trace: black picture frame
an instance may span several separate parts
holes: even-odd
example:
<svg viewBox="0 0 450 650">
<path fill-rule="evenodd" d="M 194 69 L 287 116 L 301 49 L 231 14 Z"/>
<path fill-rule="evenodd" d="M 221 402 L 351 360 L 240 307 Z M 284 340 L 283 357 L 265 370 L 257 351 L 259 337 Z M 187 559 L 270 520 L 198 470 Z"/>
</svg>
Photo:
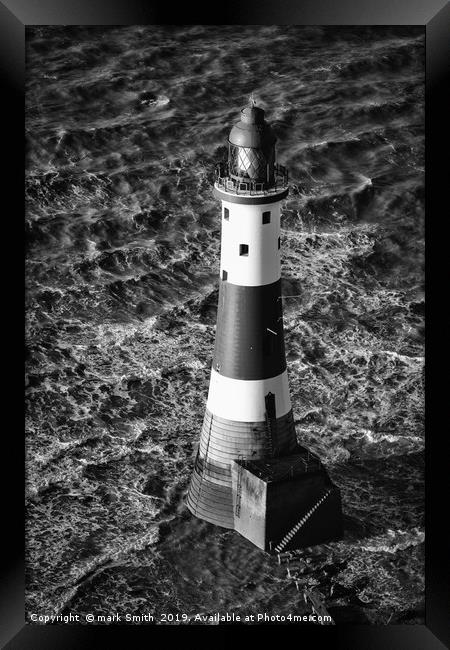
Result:
<svg viewBox="0 0 450 650">
<path fill-rule="evenodd" d="M 446 497 L 448 493 L 445 419 L 440 423 L 438 410 L 446 411 L 446 380 L 435 380 L 431 389 L 431 378 L 443 362 L 440 341 L 445 342 L 445 319 L 435 315 L 442 297 L 436 283 L 446 272 L 431 268 L 440 257 L 435 227 L 446 220 L 447 208 L 448 167 L 445 135 L 448 131 L 448 105 L 444 100 L 450 62 L 450 5 L 443 0 L 352 0 L 306 0 L 302 2 L 287 1 L 282 4 L 263 0 L 244 3 L 224 2 L 219 7 L 198 8 L 187 2 L 181 9 L 170 3 L 125 0 L 0 0 L 0 68 L 2 80 L 2 108 L 7 111 L 3 123 L 3 139 L 10 138 L 10 145 L 3 149 L 7 170 L 3 176 L 4 200 L 11 199 L 11 207 L 3 211 L 4 243 L 23 241 L 24 137 L 25 26 L 30 25 L 194 24 L 423 25 L 426 31 L 426 185 L 427 330 L 426 545 L 426 622 L 424 626 L 413 625 L 377 627 L 356 625 L 340 626 L 304 626 L 298 632 L 300 643 L 318 642 L 345 649 L 437 650 L 449 645 L 448 604 L 448 541 L 445 534 L 447 513 Z M 109 646 L 112 642 L 135 647 L 154 638 L 155 628 L 143 626 L 91 626 L 26 625 L 24 619 L 24 453 L 22 419 L 16 415 L 22 411 L 22 384 L 20 363 L 7 366 L 9 394 L 4 409 L 3 534 L 2 575 L 0 585 L 0 640 L 2 647 L 14 650 L 43 648 L 50 650 Z M 9 332 L 4 339 L 6 346 L 18 355 L 23 341 L 21 322 L 23 290 L 23 256 L 21 248 L 8 263 L 2 286 L 3 300 L 7 308 Z M 224 640 L 236 626 L 187 626 L 180 630 L 183 634 L 209 637 L 219 627 Z M 238 633 L 243 642 L 256 632 L 254 627 L 241 626 Z M 165 626 L 161 631 L 169 635 L 180 631 L 179 627 Z"/>
</svg>

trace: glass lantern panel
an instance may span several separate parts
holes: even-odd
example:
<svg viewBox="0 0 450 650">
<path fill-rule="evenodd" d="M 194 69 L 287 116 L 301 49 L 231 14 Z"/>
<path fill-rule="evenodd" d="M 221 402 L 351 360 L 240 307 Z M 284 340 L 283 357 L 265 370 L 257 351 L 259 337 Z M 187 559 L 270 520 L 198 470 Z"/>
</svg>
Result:
<svg viewBox="0 0 450 650">
<path fill-rule="evenodd" d="M 232 173 L 238 176 L 247 177 L 254 179 L 266 179 L 267 170 L 267 163 L 266 158 L 262 150 L 254 148 L 240 147 L 233 147 L 230 149 L 231 165 Z"/>
</svg>

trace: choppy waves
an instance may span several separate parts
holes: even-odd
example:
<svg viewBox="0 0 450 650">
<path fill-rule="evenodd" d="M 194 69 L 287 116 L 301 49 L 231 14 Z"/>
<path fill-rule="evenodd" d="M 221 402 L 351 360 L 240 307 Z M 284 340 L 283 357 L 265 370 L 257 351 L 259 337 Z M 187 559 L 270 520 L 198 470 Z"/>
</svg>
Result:
<svg viewBox="0 0 450 650">
<path fill-rule="evenodd" d="M 27 29 L 27 123 L 27 611 L 50 613 L 73 611 L 186 612 L 232 611 L 307 612 L 301 589 L 317 589 L 337 620 L 374 623 L 423 622 L 423 378 L 424 40 L 421 28 L 344 28 L 249 26 L 124 27 Z M 290 168 L 291 190 L 282 213 L 283 288 L 288 366 L 298 437 L 323 457 L 343 494 L 347 533 L 341 543 L 301 551 L 288 572 L 236 534 L 191 518 L 183 505 L 205 403 L 214 338 L 220 239 L 219 209 L 211 193 L 214 163 L 226 156 L 226 134 L 252 91 L 278 134 L 278 158 Z"/>
</svg>

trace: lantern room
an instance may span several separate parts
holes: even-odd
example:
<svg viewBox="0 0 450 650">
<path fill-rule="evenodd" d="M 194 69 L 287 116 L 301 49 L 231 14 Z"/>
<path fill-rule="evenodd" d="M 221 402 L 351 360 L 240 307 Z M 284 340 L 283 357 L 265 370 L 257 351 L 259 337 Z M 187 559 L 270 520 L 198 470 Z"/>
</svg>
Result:
<svg viewBox="0 0 450 650">
<path fill-rule="evenodd" d="M 284 193 L 284 197 L 288 191 L 288 174 L 286 168 L 276 163 L 275 149 L 276 137 L 271 127 L 265 120 L 265 112 L 252 101 L 252 105 L 242 108 L 240 115 L 240 120 L 232 127 L 228 140 L 228 161 L 216 165 L 215 197 L 224 199 L 223 194 L 238 196 L 252 195 L 259 194 L 263 195 Z"/>
<path fill-rule="evenodd" d="M 229 136 L 229 156 L 228 160 L 230 176 L 236 180 L 244 180 L 248 179 L 269 185 L 273 184 L 274 180 L 275 154 L 275 146 L 276 138 L 270 126 L 265 122 L 263 109 L 253 105 L 241 109 L 241 119 L 233 127 Z"/>
</svg>

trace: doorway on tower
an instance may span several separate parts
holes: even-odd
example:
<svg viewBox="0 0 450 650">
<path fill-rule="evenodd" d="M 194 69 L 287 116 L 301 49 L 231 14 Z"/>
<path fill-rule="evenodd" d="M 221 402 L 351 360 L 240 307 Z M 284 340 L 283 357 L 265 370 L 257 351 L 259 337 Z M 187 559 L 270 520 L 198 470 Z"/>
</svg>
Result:
<svg viewBox="0 0 450 650">
<path fill-rule="evenodd" d="M 266 411 L 268 414 L 269 418 L 276 418 L 275 394 L 274 394 L 270 392 L 265 396 L 265 401 Z"/>
<path fill-rule="evenodd" d="M 276 426 L 277 428 L 276 414 L 275 393 L 270 392 L 265 397 L 265 414 L 267 437 L 267 456 L 272 457 L 277 454 L 276 441 Z"/>
</svg>

